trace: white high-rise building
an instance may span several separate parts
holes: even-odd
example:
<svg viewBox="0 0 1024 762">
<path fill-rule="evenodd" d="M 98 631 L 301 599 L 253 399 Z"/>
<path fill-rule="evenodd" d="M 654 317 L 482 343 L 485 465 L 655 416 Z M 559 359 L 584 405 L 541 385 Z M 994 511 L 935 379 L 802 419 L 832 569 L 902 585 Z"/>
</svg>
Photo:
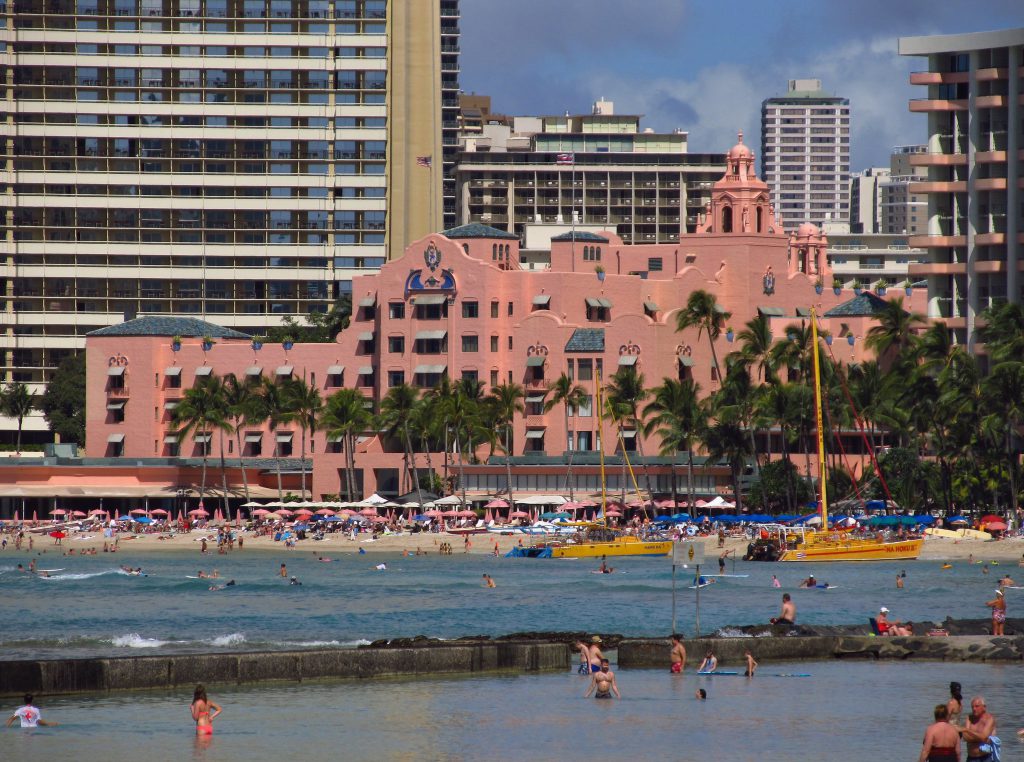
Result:
<svg viewBox="0 0 1024 762">
<path fill-rule="evenodd" d="M 849 218 L 850 124 L 849 100 L 823 92 L 819 79 L 789 79 L 787 94 L 765 99 L 762 103 L 761 120 L 762 150 L 761 177 L 769 186 L 786 230 L 795 230 L 801 223 L 810 222 L 820 226 L 827 222 L 845 221 Z"/>
<path fill-rule="evenodd" d="M 1 125 L 5 168 L 0 178 L 4 300 L 0 320 L 0 380 L 25 382 L 38 394 L 63 358 L 83 347 L 85 333 L 136 314 L 193 315 L 255 335 L 285 318 L 324 310 L 349 290 L 352 276 L 383 265 L 390 246 L 401 252 L 410 240 L 440 227 L 444 206 L 441 196 L 444 169 L 452 165 L 457 115 L 459 0 L 20 0 L 0 5 L 6 121 Z M 45 422 L 35 417 L 25 427 L 42 439 Z"/>
</svg>

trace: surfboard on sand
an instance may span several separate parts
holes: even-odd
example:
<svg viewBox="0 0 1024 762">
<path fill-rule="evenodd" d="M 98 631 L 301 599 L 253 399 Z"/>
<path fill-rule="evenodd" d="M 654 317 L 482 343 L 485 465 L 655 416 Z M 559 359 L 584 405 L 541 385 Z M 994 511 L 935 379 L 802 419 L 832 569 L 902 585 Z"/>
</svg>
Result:
<svg viewBox="0 0 1024 762">
<path fill-rule="evenodd" d="M 967 528 L 954 530 L 933 527 L 925 529 L 924 533 L 929 536 L 956 539 L 964 539 L 991 540 L 993 536 L 987 532 Z"/>
</svg>

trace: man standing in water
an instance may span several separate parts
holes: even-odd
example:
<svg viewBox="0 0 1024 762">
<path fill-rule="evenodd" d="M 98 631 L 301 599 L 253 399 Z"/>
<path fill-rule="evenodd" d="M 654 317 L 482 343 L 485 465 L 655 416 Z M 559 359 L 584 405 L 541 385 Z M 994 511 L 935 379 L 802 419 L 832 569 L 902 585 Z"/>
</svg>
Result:
<svg viewBox="0 0 1024 762">
<path fill-rule="evenodd" d="M 594 672 L 590 685 L 584 697 L 589 697 L 593 691 L 596 699 L 611 699 L 613 693 L 615 698 L 621 698 L 614 673 L 610 669 L 610 664 L 608 659 L 601 659 L 598 671 Z"/>
<path fill-rule="evenodd" d="M 967 744 L 967 759 L 976 762 L 989 762 L 993 759 L 990 748 L 982 751 L 982 746 L 988 746 L 990 737 L 996 733 L 996 720 L 987 710 L 985 699 L 981 696 L 975 696 L 971 701 L 971 713 L 961 731 L 960 735 Z"/>
<path fill-rule="evenodd" d="M 59 723 L 43 720 L 40 716 L 40 710 L 33 705 L 34 696 L 31 694 L 24 694 L 24 705 L 20 707 L 10 716 L 6 722 L 6 727 L 10 727 L 16 720 L 20 720 L 20 727 L 25 728 L 34 728 L 38 726 L 55 726 Z"/>
<path fill-rule="evenodd" d="M 682 673 L 685 666 L 686 658 L 686 651 L 682 641 L 682 636 L 674 633 L 671 637 L 671 642 L 672 646 L 670 654 L 670 660 L 671 664 L 670 671 L 675 674 Z"/>
<path fill-rule="evenodd" d="M 594 635 L 591 639 L 591 643 L 589 647 L 589 660 L 591 673 L 596 673 L 600 670 L 601 664 L 604 659 L 600 646 L 602 640 L 599 635 Z"/>
</svg>

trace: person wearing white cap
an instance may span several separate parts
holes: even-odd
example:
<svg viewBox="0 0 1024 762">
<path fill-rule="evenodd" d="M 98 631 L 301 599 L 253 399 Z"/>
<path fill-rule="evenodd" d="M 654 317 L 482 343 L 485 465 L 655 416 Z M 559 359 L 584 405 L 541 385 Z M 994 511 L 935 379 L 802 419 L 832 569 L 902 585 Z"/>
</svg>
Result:
<svg viewBox="0 0 1024 762">
<path fill-rule="evenodd" d="M 984 604 L 992 608 L 992 632 L 993 636 L 1003 636 L 1006 617 L 1006 606 L 1005 597 L 1002 589 L 995 589 L 996 598 Z"/>
<path fill-rule="evenodd" d="M 910 630 L 897 620 L 892 622 L 888 618 L 889 608 L 882 606 L 877 617 L 877 623 L 880 634 L 888 636 L 906 636 L 911 634 Z"/>
</svg>

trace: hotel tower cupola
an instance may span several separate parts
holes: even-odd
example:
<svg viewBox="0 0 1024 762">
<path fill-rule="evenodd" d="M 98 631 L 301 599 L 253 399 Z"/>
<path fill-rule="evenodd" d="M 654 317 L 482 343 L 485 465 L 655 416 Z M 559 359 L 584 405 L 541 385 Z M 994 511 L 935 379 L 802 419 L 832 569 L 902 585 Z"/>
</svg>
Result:
<svg viewBox="0 0 1024 762">
<path fill-rule="evenodd" d="M 774 211 L 771 206 L 768 186 L 756 176 L 753 151 L 743 143 L 743 132 L 739 131 L 737 144 L 730 149 L 726 156 L 726 174 L 713 185 L 711 201 L 703 213 L 698 225 L 697 233 L 744 234 L 775 234 L 778 227 L 774 218 Z"/>
</svg>

